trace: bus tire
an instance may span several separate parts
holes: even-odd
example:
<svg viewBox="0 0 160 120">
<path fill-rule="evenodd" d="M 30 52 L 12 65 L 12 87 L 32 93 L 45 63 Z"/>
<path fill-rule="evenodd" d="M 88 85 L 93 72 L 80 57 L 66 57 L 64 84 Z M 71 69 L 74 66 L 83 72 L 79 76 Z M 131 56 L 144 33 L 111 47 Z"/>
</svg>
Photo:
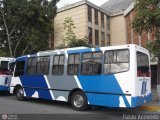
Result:
<svg viewBox="0 0 160 120">
<path fill-rule="evenodd" d="M 25 100 L 24 93 L 24 91 L 22 87 L 18 87 L 16 90 L 16 96 L 18 100 L 23 101 Z"/>
<path fill-rule="evenodd" d="M 73 108 L 79 111 L 83 111 L 88 109 L 88 102 L 85 94 L 81 91 L 77 91 L 73 93 L 71 97 L 71 104 Z"/>
</svg>

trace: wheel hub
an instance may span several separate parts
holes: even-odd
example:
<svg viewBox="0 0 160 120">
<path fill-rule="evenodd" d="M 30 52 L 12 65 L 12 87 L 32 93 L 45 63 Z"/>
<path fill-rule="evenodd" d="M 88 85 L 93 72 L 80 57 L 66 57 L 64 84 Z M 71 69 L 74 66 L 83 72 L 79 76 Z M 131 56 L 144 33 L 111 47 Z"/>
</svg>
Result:
<svg viewBox="0 0 160 120">
<path fill-rule="evenodd" d="M 83 104 L 84 100 L 82 96 L 81 95 L 77 95 L 74 97 L 74 101 L 73 102 L 76 107 L 81 107 Z"/>
</svg>

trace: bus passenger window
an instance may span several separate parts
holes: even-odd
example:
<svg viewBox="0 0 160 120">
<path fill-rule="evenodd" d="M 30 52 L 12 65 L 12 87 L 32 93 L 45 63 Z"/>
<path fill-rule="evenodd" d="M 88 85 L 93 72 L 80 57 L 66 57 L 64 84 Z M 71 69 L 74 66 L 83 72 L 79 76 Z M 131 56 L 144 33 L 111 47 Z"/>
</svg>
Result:
<svg viewBox="0 0 160 120">
<path fill-rule="evenodd" d="M 33 57 L 28 59 L 27 70 L 27 75 L 37 75 L 35 74 L 48 75 L 49 73 L 49 67 L 50 61 L 50 57 L 46 56 L 42 56 L 40 57 Z"/>
<path fill-rule="evenodd" d="M 78 54 L 70 54 L 68 58 L 68 65 L 67 69 L 68 75 L 77 75 L 79 70 L 79 69 L 80 55 Z"/>
<path fill-rule="evenodd" d="M 103 61 L 105 61 L 104 66 L 104 74 L 112 74 L 116 73 L 123 72 L 127 71 L 129 68 L 129 50 L 114 50 L 110 51 L 106 51 L 105 54 L 105 58 L 104 56 L 105 60 Z"/>
<path fill-rule="evenodd" d="M 49 73 L 49 69 L 50 57 L 38 57 L 37 60 L 36 73 L 37 74 L 43 74 L 48 75 Z"/>
<path fill-rule="evenodd" d="M 53 63 L 52 74 L 55 75 L 62 75 L 64 71 L 64 62 L 65 58 L 64 55 L 55 55 L 53 59 Z"/>
<path fill-rule="evenodd" d="M 35 57 L 31 58 L 28 59 L 27 70 L 27 75 L 35 74 L 36 72 L 36 62 L 37 58 Z"/>
<path fill-rule="evenodd" d="M 18 61 L 20 62 L 16 62 L 16 67 L 14 76 L 16 77 L 24 75 L 24 71 L 25 61 Z"/>
<path fill-rule="evenodd" d="M 84 53 L 83 55 L 82 62 L 82 66 L 81 73 L 85 75 L 92 75 L 101 74 L 102 64 L 101 65 L 102 59 L 102 52 L 94 52 L 92 53 Z"/>
</svg>

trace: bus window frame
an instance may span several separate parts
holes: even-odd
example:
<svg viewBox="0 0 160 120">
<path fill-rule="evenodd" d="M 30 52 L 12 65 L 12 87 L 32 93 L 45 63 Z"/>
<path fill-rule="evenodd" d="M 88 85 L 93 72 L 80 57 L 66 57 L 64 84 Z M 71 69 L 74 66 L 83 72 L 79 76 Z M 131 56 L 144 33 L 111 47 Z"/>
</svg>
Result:
<svg viewBox="0 0 160 120">
<path fill-rule="evenodd" d="M 28 57 L 27 61 L 26 70 L 26 74 L 27 76 L 34 75 L 49 75 L 50 71 L 50 68 L 51 56 L 32 56 L 34 57 Z M 39 58 L 40 57 L 49 57 L 48 71 L 48 73 L 46 74 L 41 74 L 37 73 L 37 58 Z M 28 65 L 29 61 L 30 58 L 36 58 L 36 67 L 35 65 L 36 69 L 35 67 L 35 73 L 33 74 L 29 74 L 27 73 L 28 69 Z"/>
<path fill-rule="evenodd" d="M 65 62 L 66 58 L 65 55 L 67 54 L 57 54 L 53 55 L 52 63 L 52 65 L 51 69 L 52 67 L 52 72 L 51 72 L 53 76 L 59 76 L 64 75 L 65 66 Z M 54 62 L 54 58 L 55 56 L 59 56 L 58 65 L 59 66 L 63 66 L 63 70 L 62 74 L 53 74 L 53 70 Z M 61 65 L 59 64 L 60 60 L 60 56 L 64 56 L 64 58 L 63 65 Z M 57 65 L 56 64 L 56 66 L 57 66 Z"/>
<path fill-rule="evenodd" d="M 21 61 L 16 61 L 15 63 L 14 76 L 15 77 L 17 77 L 24 76 L 26 72 L 25 68 L 26 70 L 25 66 L 26 68 L 26 60 L 19 60 Z M 20 62 L 24 62 L 23 70 L 24 68 L 23 72 L 23 75 L 16 75 L 17 63 Z"/>
<path fill-rule="evenodd" d="M 89 52 L 85 52 L 81 53 L 81 57 L 80 61 L 81 59 L 80 64 L 81 62 L 80 67 L 80 74 L 84 76 L 98 76 L 103 74 L 103 58 L 104 54 L 103 51 L 92 51 L 94 52 L 91 51 Z M 83 54 L 90 53 L 92 53 L 92 58 L 89 59 L 100 59 L 100 58 L 93 58 L 93 53 L 97 53 L 97 52 L 101 53 L 101 69 L 101 73 L 99 74 L 83 74 L 82 71 L 83 66 L 82 68 L 83 62 L 81 61 L 85 60 L 83 58 Z M 88 59 L 88 58 L 87 57 L 87 59 Z"/>
<path fill-rule="evenodd" d="M 68 54 L 67 65 L 67 75 L 71 76 L 78 75 L 79 75 L 81 68 L 81 53 L 70 53 Z M 68 66 L 71 65 L 78 65 L 78 70 L 77 74 L 69 74 L 68 71 Z M 79 55 L 79 64 L 69 64 L 69 57 L 70 55 L 74 55 L 74 63 L 75 61 L 75 55 Z"/>
<path fill-rule="evenodd" d="M 111 75 L 120 73 L 127 72 L 130 70 L 130 50 L 129 49 L 114 49 L 112 50 L 106 50 L 104 51 L 104 55 L 103 62 L 104 60 L 103 65 L 103 74 L 106 75 Z M 128 69 L 124 71 L 117 72 L 113 73 L 107 73 L 109 74 L 105 73 L 105 65 L 106 55 L 105 57 L 106 52 L 115 51 L 122 51 L 123 50 L 126 51 L 124 50 L 128 50 L 128 56 L 129 54 L 128 61 Z M 123 63 L 121 62 L 112 62 L 115 63 Z M 124 61 L 124 63 L 125 63 L 125 62 Z"/>
<path fill-rule="evenodd" d="M 0 71 L 9 71 L 8 67 L 9 63 L 9 61 L 1 60 L 0 63 Z M 4 69 L 1 68 L 2 62 L 7 62 L 7 67 L 8 68 Z"/>
</svg>

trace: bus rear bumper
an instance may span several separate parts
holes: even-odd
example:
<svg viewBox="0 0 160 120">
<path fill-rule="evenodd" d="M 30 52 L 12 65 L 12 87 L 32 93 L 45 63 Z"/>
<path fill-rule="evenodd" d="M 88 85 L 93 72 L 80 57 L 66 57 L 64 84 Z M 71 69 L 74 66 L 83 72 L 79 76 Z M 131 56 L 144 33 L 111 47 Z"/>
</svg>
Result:
<svg viewBox="0 0 160 120">
<path fill-rule="evenodd" d="M 140 106 L 144 104 L 152 101 L 152 93 L 147 94 L 149 95 L 142 96 L 132 97 L 132 107 L 135 107 Z"/>
<path fill-rule="evenodd" d="M 9 87 L 8 86 L 0 85 L 0 91 L 9 91 Z"/>
</svg>

